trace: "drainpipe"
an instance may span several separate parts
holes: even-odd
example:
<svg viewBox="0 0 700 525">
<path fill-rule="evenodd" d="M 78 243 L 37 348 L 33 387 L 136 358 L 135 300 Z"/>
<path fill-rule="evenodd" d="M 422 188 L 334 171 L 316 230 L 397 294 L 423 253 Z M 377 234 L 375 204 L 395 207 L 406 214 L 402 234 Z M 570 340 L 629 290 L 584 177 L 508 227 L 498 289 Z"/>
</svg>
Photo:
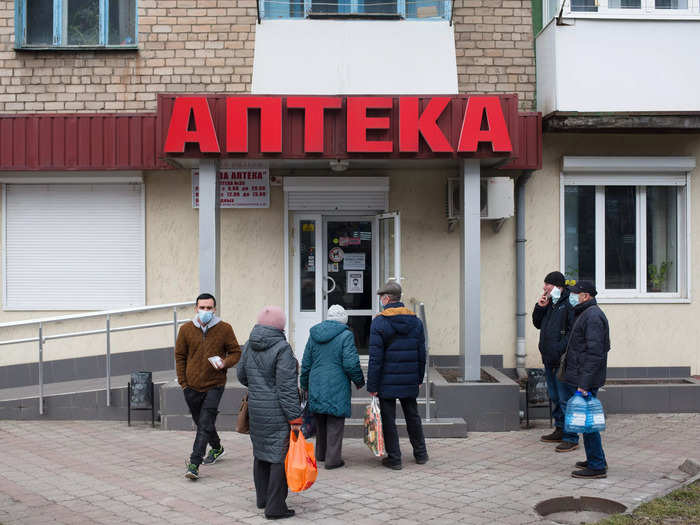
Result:
<svg viewBox="0 0 700 525">
<path fill-rule="evenodd" d="M 532 170 L 524 170 L 516 182 L 516 276 L 516 318 L 517 322 L 516 341 L 516 368 L 519 379 L 527 378 L 526 363 L 525 330 L 526 310 L 525 295 L 525 186 L 532 174 Z"/>
</svg>

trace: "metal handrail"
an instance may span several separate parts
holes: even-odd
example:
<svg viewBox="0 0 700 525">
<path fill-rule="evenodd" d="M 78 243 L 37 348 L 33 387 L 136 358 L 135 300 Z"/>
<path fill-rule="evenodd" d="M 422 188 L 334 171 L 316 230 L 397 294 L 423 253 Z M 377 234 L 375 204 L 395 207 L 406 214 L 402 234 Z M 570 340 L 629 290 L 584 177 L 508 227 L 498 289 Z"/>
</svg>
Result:
<svg viewBox="0 0 700 525">
<path fill-rule="evenodd" d="M 418 314 L 423 324 L 425 344 L 426 356 L 425 381 L 426 413 L 425 420 L 430 422 L 430 381 L 429 377 L 430 365 L 430 349 L 428 331 L 425 309 L 425 304 L 421 301 L 418 306 Z"/>
<path fill-rule="evenodd" d="M 38 342 L 39 355 L 38 359 L 39 395 L 39 414 L 44 415 L 44 402 L 43 353 L 45 341 L 52 340 L 102 334 L 106 334 L 106 345 L 105 349 L 106 361 L 105 379 L 106 403 L 107 408 L 111 406 L 111 333 L 173 325 L 173 348 L 177 340 L 178 326 L 188 321 L 188 319 L 178 319 L 177 309 L 195 305 L 194 301 L 171 303 L 141 307 L 100 311 L 19 321 L 6 323 L 0 323 L 0 328 L 11 328 L 25 326 L 38 325 L 38 335 L 34 337 L 0 341 L 0 346 L 5 345 Z M 172 321 L 163 321 L 112 328 L 111 323 L 112 316 L 161 310 L 172 308 L 173 316 Z M 47 324 L 67 321 L 94 318 L 105 317 L 105 328 L 62 333 L 51 335 L 44 335 L 44 328 Z"/>
</svg>

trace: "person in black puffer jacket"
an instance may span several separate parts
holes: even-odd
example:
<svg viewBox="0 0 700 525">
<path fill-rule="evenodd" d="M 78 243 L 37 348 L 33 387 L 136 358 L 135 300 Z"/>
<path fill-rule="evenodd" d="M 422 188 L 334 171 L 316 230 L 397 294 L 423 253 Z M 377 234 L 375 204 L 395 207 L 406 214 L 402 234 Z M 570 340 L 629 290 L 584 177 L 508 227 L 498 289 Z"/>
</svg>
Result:
<svg viewBox="0 0 700 525">
<path fill-rule="evenodd" d="M 427 463 L 428 457 L 421 421 L 417 408 L 417 396 L 425 374 L 426 357 L 424 328 L 421 320 L 400 302 L 402 290 L 398 283 L 389 281 L 378 292 L 384 310 L 377 315 L 371 324 L 367 390 L 371 395 L 379 398 L 383 431 L 387 455 L 382 461 L 383 466 L 397 470 L 401 469 L 401 454 L 395 421 L 396 407 L 396 398 L 400 401 L 415 459 L 418 464 Z"/>
<path fill-rule="evenodd" d="M 578 435 L 564 432 L 564 413 L 561 407 L 561 398 L 565 395 L 561 389 L 561 385 L 556 376 L 561 357 L 565 350 L 568 342 L 568 335 L 572 325 L 574 315 L 573 310 L 568 300 L 569 292 L 565 285 L 565 279 L 563 274 L 557 271 L 553 271 L 545 276 L 543 288 L 544 293 L 540 296 L 532 314 L 532 321 L 535 327 L 540 330 L 539 348 L 544 366 L 546 380 L 549 397 L 552 403 L 552 416 L 555 422 L 555 432 L 541 436 L 541 441 L 548 442 L 563 442 L 557 450 L 561 452 L 572 450 L 578 447 Z"/>
<path fill-rule="evenodd" d="M 568 400 L 578 391 L 585 397 L 590 395 L 595 396 L 599 388 L 605 385 L 607 364 L 607 355 L 610 349 L 609 324 L 605 315 L 598 305 L 595 299 L 597 292 L 594 284 L 589 281 L 580 281 L 570 288 L 570 302 L 574 308 L 575 320 L 570 333 L 570 339 L 566 353 L 562 360 L 559 377 L 562 381 Z M 583 440 L 586 453 L 586 462 L 576 462 L 577 469 L 571 473 L 574 478 L 606 478 L 607 464 L 599 432 L 585 433 Z"/>
<path fill-rule="evenodd" d="M 278 519 L 294 516 L 295 512 L 285 504 L 288 491 L 284 461 L 289 448 L 290 430 L 299 431 L 302 421 L 298 385 L 298 363 L 284 335 L 286 316 L 279 307 L 269 306 L 261 311 L 238 364 L 237 375 L 240 382 L 248 388 L 248 407 L 250 422 L 250 435 L 253 447 L 254 463 L 254 480 L 256 491 L 257 508 L 265 508 L 265 518 Z"/>
</svg>

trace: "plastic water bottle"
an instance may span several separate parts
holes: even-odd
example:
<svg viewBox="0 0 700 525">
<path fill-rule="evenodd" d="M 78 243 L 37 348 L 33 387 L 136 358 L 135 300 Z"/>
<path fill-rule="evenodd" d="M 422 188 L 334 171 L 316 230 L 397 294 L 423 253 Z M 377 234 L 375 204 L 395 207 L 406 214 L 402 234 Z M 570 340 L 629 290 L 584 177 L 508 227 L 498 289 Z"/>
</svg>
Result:
<svg viewBox="0 0 700 525">
<path fill-rule="evenodd" d="M 565 419 L 565 431 L 572 433 L 582 433 L 586 431 L 587 409 L 588 404 L 584 398 L 581 392 L 578 391 L 567 401 Z"/>
<path fill-rule="evenodd" d="M 605 416 L 602 404 L 598 398 L 590 394 L 587 400 L 586 425 L 585 433 L 599 432 L 605 430 Z"/>
</svg>

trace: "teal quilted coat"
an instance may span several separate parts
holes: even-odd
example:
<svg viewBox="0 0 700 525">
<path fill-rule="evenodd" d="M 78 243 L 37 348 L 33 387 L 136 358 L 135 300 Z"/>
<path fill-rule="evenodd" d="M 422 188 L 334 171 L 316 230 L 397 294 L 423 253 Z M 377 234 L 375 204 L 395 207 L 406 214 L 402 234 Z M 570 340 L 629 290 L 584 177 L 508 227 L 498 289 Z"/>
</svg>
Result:
<svg viewBox="0 0 700 525">
<path fill-rule="evenodd" d="M 330 415 L 347 418 L 351 416 L 351 381 L 360 389 L 365 383 L 364 376 L 361 368 L 353 334 L 345 324 L 335 321 L 328 320 L 311 327 L 310 336 L 304 351 L 300 381 L 301 387 L 309 392 L 308 408 L 310 412 Z"/>
</svg>

